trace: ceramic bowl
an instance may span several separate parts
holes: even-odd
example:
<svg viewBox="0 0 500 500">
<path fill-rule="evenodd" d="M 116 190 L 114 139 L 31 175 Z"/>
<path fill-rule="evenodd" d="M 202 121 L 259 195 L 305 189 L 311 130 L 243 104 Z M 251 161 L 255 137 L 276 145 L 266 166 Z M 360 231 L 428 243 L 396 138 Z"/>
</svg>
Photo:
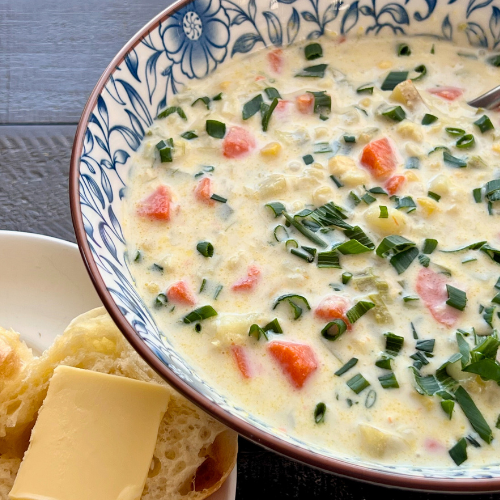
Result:
<svg viewBox="0 0 500 500">
<path fill-rule="evenodd" d="M 122 200 L 127 184 L 131 155 L 138 149 L 145 132 L 156 116 L 185 84 L 204 77 L 240 55 L 271 46 L 285 46 L 295 41 L 318 38 L 332 34 L 372 36 L 389 35 L 424 35 L 492 50 L 500 44 L 500 0 L 358 0 L 354 1 L 332 0 L 180 0 L 150 22 L 118 53 L 98 82 L 85 108 L 76 134 L 71 163 L 71 209 L 78 242 L 84 259 L 100 297 L 119 327 L 143 358 L 173 386 L 196 404 L 243 435 L 282 454 L 328 471 L 372 482 L 399 487 L 439 491 L 500 491 L 500 464 L 480 468 L 454 467 L 443 469 L 382 464 L 345 456 L 333 455 L 328 449 L 315 446 L 289 436 L 237 406 L 202 379 L 183 357 L 175 351 L 156 325 L 148 308 L 136 291 L 128 267 L 125 242 L 121 227 Z"/>
</svg>

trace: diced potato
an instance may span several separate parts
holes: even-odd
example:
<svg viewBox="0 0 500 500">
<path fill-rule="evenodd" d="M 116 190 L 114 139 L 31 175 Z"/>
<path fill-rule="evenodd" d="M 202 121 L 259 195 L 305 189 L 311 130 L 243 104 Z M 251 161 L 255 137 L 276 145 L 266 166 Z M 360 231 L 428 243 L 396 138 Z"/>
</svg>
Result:
<svg viewBox="0 0 500 500">
<path fill-rule="evenodd" d="M 394 434 L 383 431 L 373 426 L 366 424 L 359 424 L 360 440 L 362 448 L 371 456 L 375 458 L 383 457 L 387 452 L 392 450 L 395 451 L 402 449 L 405 445 L 405 441 L 400 437 Z"/>
<path fill-rule="evenodd" d="M 315 168 L 308 168 L 304 170 L 302 175 L 295 177 L 294 182 L 294 188 L 297 190 L 310 190 L 321 185 L 324 181 L 325 175 L 323 171 Z"/>
<path fill-rule="evenodd" d="M 412 170 L 407 170 L 404 174 L 408 182 L 418 182 L 421 180 L 419 174 L 418 174 Z"/>
<path fill-rule="evenodd" d="M 316 127 L 314 130 L 315 134 L 315 138 L 317 138 L 318 139 L 327 137 L 329 133 L 329 129 L 326 127 Z"/>
<path fill-rule="evenodd" d="M 416 157 L 421 157 L 423 154 L 422 148 L 417 144 L 413 142 L 410 142 L 406 144 L 405 149 L 409 156 Z"/>
<path fill-rule="evenodd" d="M 237 344 L 242 344 L 248 335 L 249 329 L 252 324 L 258 324 L 263 321 L 259 314 L 254 313 L 244 314 L 227 314 L 221 313 L 213 323 L 213 327 L 215 330 L 215 336 L 217 340 L 219 340 L 221 347 L 226 347 L 234 343 Z"/>
<path fill-rule="evenodd" d="M 402 212 L 392 207 L 388 207 L 388 218 L 380 218 L 380 210 L 378 204 L 373 204 L 366 209 L 363 215 L 366 221 L 372 230 L 382 235 L 401 234 L 406 230 L 407 224 L 407 216 Z"/>
<path fill-rule="evenodd" d="M 439 174 L 430 180 L 429 185 L 429 190 L 442 196 L 443 196 L 449 193 L 450 188 L 452 188 L 454 183 L 452 181 L 449 176 L 443 174 Z"/>
<path fill-rule="evenodd" d="M 265 180 L 261 182 L 258 188 L 259 193 L 262 199 L 271 196 L 275 196 L 283 194 L 287 189 L 287 184 L 286 179 L 283 175 L 277 174 L 270 174 Z"/>
<path fill-rule="evenodd" d="M 396 129 L 399 135 L 404 138 L 412 140 L 418 143 L 422 142 L 423 139 L 422 126 L 408 121 L 406 121 L 399 124 Z"/>
<path fill-rule="evenodd" d="M 269 157 L 274 157 L 279 155 L 282 149 L 282 147 L 280 143 L 276 142 L 273 142 L 269 143 L 261 149 L 260 153 L 264 156 Z"/>
<path fill-rule="evenodd" d="M 422 210 L 423 215 L 426 217 L 430 216 L 435 212 L 439 210 L 438 203 L 434 200 L 430 198 L 417 198 L 417 202 L 420 206 Z"/>
<path fill-rule="evenodd" d="M 333 190 L 328 186 L 321 186 L 314 191 L 313 196 L 313 201 L 316 206 L 322 205 L 327 203 L 332 200 L 333 194 Z"/>
<path fill-rule="evenodd" d="M 416 106 L 422 102 L 422 98 L 411 80 L 406 80 L 406 81 L 399 83 L 394 89 L 391 95 L 392 99 L 405 105 L 410 109 L 414 109 Z"/>
<path fill-rule="evenodd" d="M 356 186 L 368 183 L 369 181 L 369 174 L 364 170 L 357 166 L 356 162 L 350 157 L 340 155 L 331 158 L 328 164 L 330 172 L 337 177 L 338 177 L 341 182 L 349 186 Z"/>
</svg>

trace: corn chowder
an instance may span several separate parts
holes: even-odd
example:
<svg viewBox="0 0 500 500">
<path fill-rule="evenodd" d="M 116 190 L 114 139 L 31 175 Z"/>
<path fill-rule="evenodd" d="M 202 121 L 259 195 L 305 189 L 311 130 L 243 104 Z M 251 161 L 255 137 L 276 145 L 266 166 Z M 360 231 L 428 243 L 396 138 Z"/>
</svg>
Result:
<svg viewBox="0 0 500 500">
<path fill-rule="evenodd" d="M 467 101 L 498 84 L 497 57 L 480 51 L 425 39 L 344 39 L 338 38 L 261 51 L 222 67 L 210 77 L 182 90 L 154 122 L 135 158 L 126 195 L 125 224 L 130 269 L 138 289 L 169 341 L 196 369 L 200 375 L 232 401 L 284 433 L 329 449 L 338 456 L 355 456 L 379 462 L 445 466 L 495 463 L 499 457 L 500 366 L 497 360 L 500 293 L 500 139 L 498 114 L 469 107 Z"/>
</svg>

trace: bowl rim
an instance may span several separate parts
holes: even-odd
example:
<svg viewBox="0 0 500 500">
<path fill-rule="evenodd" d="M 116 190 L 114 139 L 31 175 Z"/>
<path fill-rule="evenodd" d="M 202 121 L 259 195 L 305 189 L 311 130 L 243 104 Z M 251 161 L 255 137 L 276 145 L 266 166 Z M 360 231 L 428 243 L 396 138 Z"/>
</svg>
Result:
<svg viewBox="0 0 500 500">
<path fill-rule="evenodd" d="M 97 100 L 113 72 L 124 60 L 127 53 L 140 43 L 143 38 L 160 23 L 194 0 L 177 0 L 161 12 L 145 25 L 123 46 L 104 71 L 91 93 L 84 108 L 76 130 L 70 163 L 69 184 L 70 205 L 72 220 L 79 249 L 86 268 L 97 292 L 105 307 L 123 334 L 140 356 L 168 383 L 194 404 L 243 436 L 268 449 L 295 460 L 330 473 L 378 485 L 431 492 L 467 493 L 490 492 L 500 491 L 500 478 L 434 478 L 394 474 L 371 469 L 336 458 L 328 457 L 296 446 L 255 427 L 242 419 L 230 414 L 191 387 L 159 360 L 135 331 L 117 307 L 100 274 L 88 244 L 84 227 L 80 202 L 79 189 L 80 159 L 83 148 L 83 143 L 90 115 L 97 104 Z"/>
</svg>

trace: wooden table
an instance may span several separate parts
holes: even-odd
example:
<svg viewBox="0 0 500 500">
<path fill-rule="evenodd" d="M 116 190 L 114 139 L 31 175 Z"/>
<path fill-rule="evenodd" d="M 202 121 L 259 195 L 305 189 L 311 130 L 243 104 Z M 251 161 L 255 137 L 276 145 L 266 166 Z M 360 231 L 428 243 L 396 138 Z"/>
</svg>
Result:
<svg viewBox="0 0 500 500">
<path fill-rule="evenodd" d="M 144 2 L 124 0 L 0 0 L 0 229 L 33 232 L 75 241 L 70 216 L 68 194 L 68 175 L 71 146 L 79 117 L 90 92 L 108 63 L 126 41 L 150 19 L 169 4 L 171 0 L 149 0 Z M 380 498 L 385 500 L 398 499 L 437 498 L 445 496 L 397 491 L 335 477 L 284 458 L 241 439 L 238 466 L 238 500 L 255 499 L 264 493 L 275 499 L 292 498 L 316 499 L 333 498 L 354 500 Z M 493 499 L 495 495 L 479 495 L 481 499 Z"/>
</svg>

